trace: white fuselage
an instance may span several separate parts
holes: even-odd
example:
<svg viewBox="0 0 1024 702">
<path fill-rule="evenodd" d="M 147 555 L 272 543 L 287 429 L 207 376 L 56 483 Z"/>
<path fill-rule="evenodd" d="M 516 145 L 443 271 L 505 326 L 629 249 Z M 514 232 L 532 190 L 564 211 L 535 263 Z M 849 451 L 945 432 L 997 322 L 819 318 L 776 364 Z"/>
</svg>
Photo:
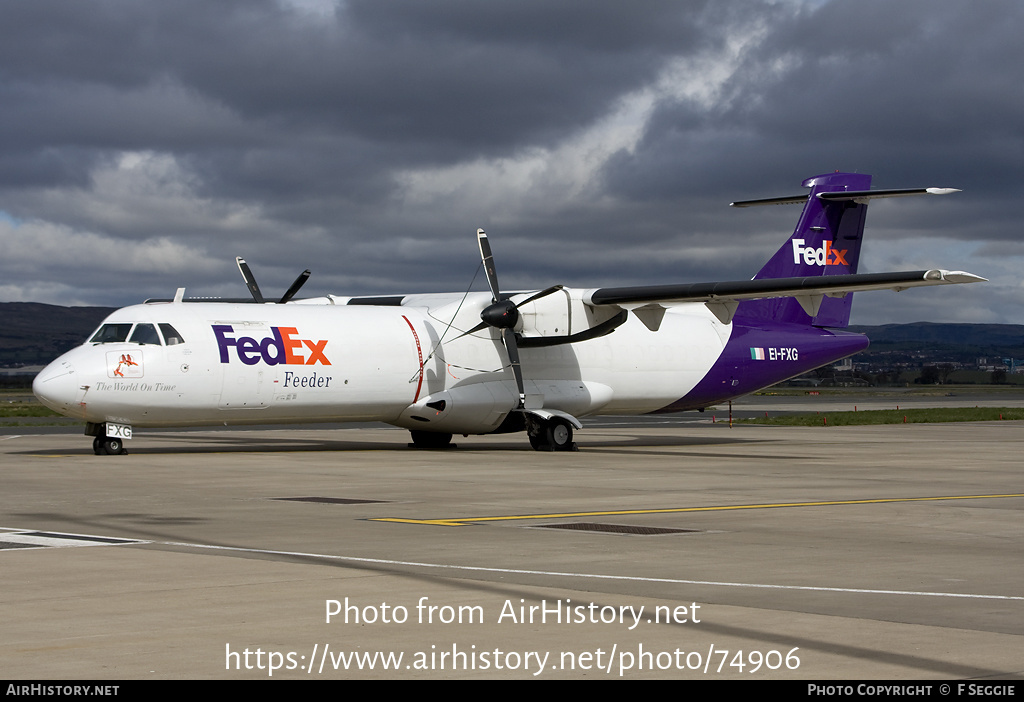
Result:
<svg viewBox="0 0 1024 702">
<path fill-rule="evenodd" d="M 124 340 L 91 341 L 63 355 L 39 374 L 33 388 L 42 402 L 58 412 L 90 422 L 153 426 L 349 421 L 380 421 L 409 428 L 456 433 L 493 432 L 517 402 L 517 388 L 498 334 L 489 328 L 461 335 L 478 324 L 481 302 L 475 293 L 460 306 L 461 296 L 429 295 L 406 299 L 402 306 L 344 305 L 332 297 L 287 304 L 151 303 L 123 308 L 108 317 L 100 331 L 122 325 Z M 563 411 L 579 417 L 597 413 L 638 413 L 654 411 L 686 395 L 709 370 L 729 338 L 732 325 L 719 323 L 703 305 L 685 304 L 668 310 L 655 333 L 633 314 L 612 333 L 591 340 L 521 350 L 528 407 Z M 522 307 L 523 337 L 565 336 L 600 323 L 582 302 L 582 290 L 566 290 Z"/>
</svg>

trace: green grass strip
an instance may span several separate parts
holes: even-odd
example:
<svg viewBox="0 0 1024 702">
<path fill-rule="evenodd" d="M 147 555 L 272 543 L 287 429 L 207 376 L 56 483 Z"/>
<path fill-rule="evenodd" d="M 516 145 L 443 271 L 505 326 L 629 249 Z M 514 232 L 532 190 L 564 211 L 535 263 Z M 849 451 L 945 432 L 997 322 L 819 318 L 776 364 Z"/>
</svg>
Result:
<svg viewBox="0 0 1024 702">
<path fill-rule="evenodd" d="M 740 423 L 785 426 L 844 426 L 910 423 L 933 423 L 1010 420 L 1024 420 L 1024 408 L 985 408 L 926 408 L 912 409 L 821 412 L 812 414 L 786 415 L 764 418 L 734 420 Z"/>
<path fill-rule="evenodd" d="M 11 403 L 13 404 L 0 405 L 0 418 L 25 417 L 55 417 L 62 416 L 41 405 L 26 403 Z"/>
</svg>

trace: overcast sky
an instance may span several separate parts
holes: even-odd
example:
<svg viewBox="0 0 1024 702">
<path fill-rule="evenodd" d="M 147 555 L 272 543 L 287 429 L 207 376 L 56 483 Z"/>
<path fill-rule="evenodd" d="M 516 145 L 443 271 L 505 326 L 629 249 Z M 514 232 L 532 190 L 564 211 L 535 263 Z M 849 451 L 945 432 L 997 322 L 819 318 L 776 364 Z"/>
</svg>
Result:
<svg viewBox="0 0 1024 702">
<path fill-rule="evenodd" d="M 303 268 L 314 272 L 302 294 L 365 294 L 465 290 L 479 263 L 474 230 L 487 229 L 504 289 L 540 288 L 557 283 L 583 287 L 749 279 L 791 232 L 800 207 L 730 209 L 731 200 L 801 194 L 803 178 L 837 170 L 872 174 L 874 188 L 957 186 L 962 194 L 872 202 L 861 273 L 936 267 L 971 271 L 992 283 L 857 296 L 854 323 L 941 321 L 1024 323 L 1022 191 L 1024 164 L 1024 6 L 1019 0 L 697 1 L 429 0 L 0 0 L 0 300 L 120 306 L 186 289 L 188 295 L 247 295 L 233 257 L 246 257 L 266 294 L 280 294 Z"/>
</svg>

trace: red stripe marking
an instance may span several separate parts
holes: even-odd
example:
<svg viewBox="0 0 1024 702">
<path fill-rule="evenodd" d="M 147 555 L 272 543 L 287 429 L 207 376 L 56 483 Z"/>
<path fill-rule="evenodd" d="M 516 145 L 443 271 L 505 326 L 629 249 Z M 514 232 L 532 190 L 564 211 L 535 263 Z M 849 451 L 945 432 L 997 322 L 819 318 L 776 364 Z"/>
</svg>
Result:
<svg viewBox="0 0 1024 702">
<path fill-rule="evenodd" d="M 419 360 L 419 379 L 413 403 L 417 402 L 418 400 L 422 385 L 423 377 L 423 359 L 420 341 L 417 333 L 411 321 L 404 315 L 402 315 L 403 318 L 407 323 L 414 337 L 417 349 Z"/>
</svg>

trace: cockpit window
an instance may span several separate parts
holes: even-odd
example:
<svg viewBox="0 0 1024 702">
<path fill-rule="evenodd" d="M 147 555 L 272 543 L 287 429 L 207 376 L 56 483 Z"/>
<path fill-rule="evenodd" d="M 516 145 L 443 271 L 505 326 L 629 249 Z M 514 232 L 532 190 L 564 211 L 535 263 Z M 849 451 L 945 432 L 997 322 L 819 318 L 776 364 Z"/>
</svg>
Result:
<svg viewBox="0 0 1024 702">
<path fill-rule="evenodd" d="M 157 331 L 156 325 L 148 323 L 109 323 L 101 326 L 89 341 L 91 343 L 110 343 L 127 342 L 143 345 L 160 345 L 164 343 Z M 160 328 L 167 345 L 174 345 L 184 343 L 180 334 L 169 324 L 159 324 Z"/>
<path fill-rule="evenodd" d="M 159 326 L 164 338 L 166 345 L 170 346 L 184 343 L 183 338 L 171 324 L 164 323 L 160 323 Z"/>
<path fill-rule="evenodd" d="M 129 341 L 132 343 L 161 345 L 160 339 L 153 324 L 140 323 L 136 325 Z"/>
<path fill-rule="evenodd" d="M 117 324 L 103 324 L 90 340 L 91 343 L 101 343 L 122 342 L 126 340 L 133 325 L 130 323 L 121 323 Z"/>
</svg>

